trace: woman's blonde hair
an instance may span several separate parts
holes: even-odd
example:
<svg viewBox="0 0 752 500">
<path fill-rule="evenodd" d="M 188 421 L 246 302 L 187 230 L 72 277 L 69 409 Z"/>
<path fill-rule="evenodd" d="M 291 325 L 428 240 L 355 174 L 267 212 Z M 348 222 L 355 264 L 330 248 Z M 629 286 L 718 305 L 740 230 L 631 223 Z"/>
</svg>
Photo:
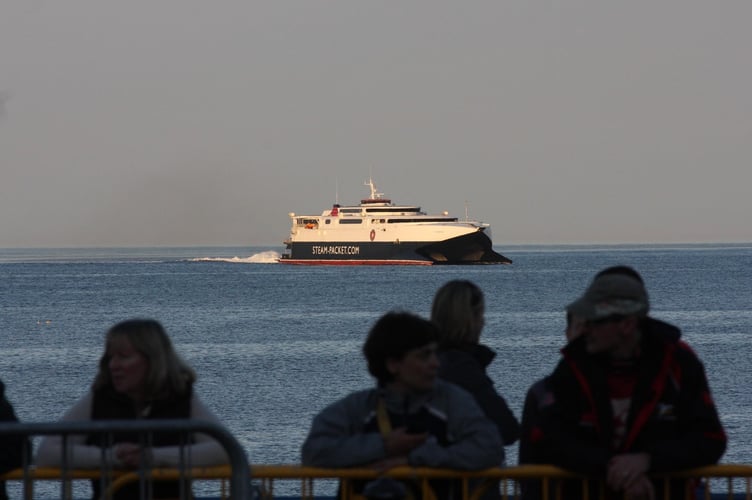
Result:
<svg viewBox="0 0 752 500">
<path fill-rule="evenodd" d="M 483 293 L 479 287 L 469 280 L 453 280 L 448 282 L 437 291 L 432 304 L 431 319 L 439 328 L 441 332 L 440 344 L 444 347 L 469 343 L 478 343 L 480 332 L 478 316 L 483 314 L 485 305 Z"/>
<path fill-rule="evenodd" d="M 166 398 L 172 395 L 181 395 L 187 393 L 191 384 L 197 379 L 194 371 L 175 351 L 171 341 L 162 325 L 154 319 L 130 319 L 116 324 L 108 330 L 106 337 L 105 350 L 99 362 L 99 369 L 93 384 L 95 390 L 112 384 L 109 366 L 110 357 L 108 353 L 108 346 L 113 339 L 120 338 L 126 338 L 136 350 L 146 357 L 149 366 L 146 381 L 145 393 L 147 400 L 153 400 Z"/>
</svg>

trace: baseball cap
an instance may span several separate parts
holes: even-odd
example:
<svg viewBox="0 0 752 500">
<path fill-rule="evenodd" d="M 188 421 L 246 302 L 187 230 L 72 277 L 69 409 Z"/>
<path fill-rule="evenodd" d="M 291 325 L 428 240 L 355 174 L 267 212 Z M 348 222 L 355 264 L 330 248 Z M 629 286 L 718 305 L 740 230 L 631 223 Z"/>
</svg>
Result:
<svg viewBox="0 0 752 500">
<path fill-rule="evenodd" d="M 567 306 L 567 311 L 588 321 L 596 320 L 616 315 L 631 315 L 646 316 L 649 310 L 649 301 L 647 292 L 643 284 L 633 277 L 623 274 L 606 274 L 595 278 L 581 297 Z"/>
</svg>

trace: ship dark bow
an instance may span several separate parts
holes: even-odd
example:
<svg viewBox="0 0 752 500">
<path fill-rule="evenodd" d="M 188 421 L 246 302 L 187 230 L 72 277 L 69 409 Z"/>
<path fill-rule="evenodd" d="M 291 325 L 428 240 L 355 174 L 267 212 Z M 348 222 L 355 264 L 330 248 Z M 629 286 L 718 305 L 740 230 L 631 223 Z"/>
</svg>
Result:
<svg viewBox="0 0 752 500">
<path fill-rule="evenodd" d="M 494 251 L 491 240 L 481 229 L 476 232 L 423 246 L 416 249 L 416 253 L 429 259 L 436 264 L 511 264 L 512 260 Z"/>
</svg>

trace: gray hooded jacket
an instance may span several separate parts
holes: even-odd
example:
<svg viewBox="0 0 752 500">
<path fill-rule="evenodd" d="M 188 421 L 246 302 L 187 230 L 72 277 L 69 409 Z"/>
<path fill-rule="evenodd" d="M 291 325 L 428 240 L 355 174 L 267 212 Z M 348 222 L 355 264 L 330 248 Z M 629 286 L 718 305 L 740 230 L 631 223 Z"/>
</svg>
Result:
<svg viewBox="0 0 752 500">
<path fill-rule="evenodd" d="M 383 388 L 374 388 L 353 393 L 327 407 L 314 418 L 310 431 L 302 447 L 302 465 L 337 468 L 342 467 L 364 466 L 387 458 L 382 436 L 374 427 L 378 398 L 384 396 L 389 416 L 402 415 L 408 418 L 421 412 L 444 428 L 443 435 L 432 434 L 426 442 L 409 453 L 408 460 L 409 465 L 468 470 L 476 470 L 503 465 L 504 451 L 501 439 L 495 425 L 487 418 L 469 393 L 455 385 L 439 380 L 432 391 L 407 398 Z"/>
</svg>

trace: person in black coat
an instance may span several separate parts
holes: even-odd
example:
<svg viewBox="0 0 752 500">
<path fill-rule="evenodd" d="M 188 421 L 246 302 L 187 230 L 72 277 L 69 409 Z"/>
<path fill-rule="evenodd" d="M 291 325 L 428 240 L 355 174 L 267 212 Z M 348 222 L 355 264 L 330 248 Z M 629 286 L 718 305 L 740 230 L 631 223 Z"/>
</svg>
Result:
<svg viewBox="0 0 752 500">
<path fill-rule="evenodd" d="M 443 285 L 436 293 L 432 306 L 431 319 L 440 328 L 440 362 L 439 377 L 463 388 L 472 394 L 488 418 L 493 421 L 499 431 L 504 445 L 511 445 L 519 439 L 520 429 L 518 421 L 486 372 L 487 368 L 495 357 L 495 352 L 488 347 L 480 343 L 480 335 L 485 323 L 484 317 L 485 305 L 483 293 L 477 285 L 467 280 L 452 280 Z"/>
<path fill-rule="evenodd" d="M 547 464 L 545 443 L 541 439 L 541 422 L 544 412 L 553 402 L 553 395 L 548 375 L 532 384 L 528 390 L 525 398 L 521 422 L 521 436 L 519 446 L 519 461 L 520 465 L 533 464 Z M 585 326 L 585 320 L 567 310 L 566 315 L 565 339 L 568 344 L 580 337 Z M 640 274 L 630 266 L 616 265 L 602 270 L 594 277 L 597 278 L 608 275 L 620 275 L 630 277 L 637 281 L 644 287 L 644 281 Z M 523 489 L 523 497 L 533 499 L 540 498 L 539 485 L 535 482 L 529 481 Z"/>
<path fill-rule="evenodd" d="M 28 457 L 29 443 L 28 438 L 22 436 L 4 435 L 0 437 L 0 474 L 13 470 L 22 466 L 24 455 L 25 450 Z M 19 422 L 12 406 L 5 396 L 5 385 L 0 380 L 0 422 Z M 0 481 L 0 500 L 8 499 L 4 481 Z"/>
<path fill-rule="evenodd" d="M 649 306 L 648 296 L 642 281 L 629 275 L 599 273 L 583 295 L 567 307 L 567 312 L 585 321 L 580 336 L 563 348 L 561 361 L 545 382 L 548 392 L 537 412 L 535 432 L 522 436 L 543 454 L 539 461 L 560 466 L 602 480 L 610 493 L 631 498 L 654 498 L 664 485 L 650 476 L 716 463 L 725 451 L 726 437 L 711 396 L 703 366 L 691 348 L 681 340 L 681 332 L 674 326 L 648 316 Z M 692 486 L 681 480 L 671 481 L 671 498 L 684 498 L 685 489 Z M 562 498 L 581 498 L 582 492 L 577 484 L 567 484 Z"/>
</svg>

